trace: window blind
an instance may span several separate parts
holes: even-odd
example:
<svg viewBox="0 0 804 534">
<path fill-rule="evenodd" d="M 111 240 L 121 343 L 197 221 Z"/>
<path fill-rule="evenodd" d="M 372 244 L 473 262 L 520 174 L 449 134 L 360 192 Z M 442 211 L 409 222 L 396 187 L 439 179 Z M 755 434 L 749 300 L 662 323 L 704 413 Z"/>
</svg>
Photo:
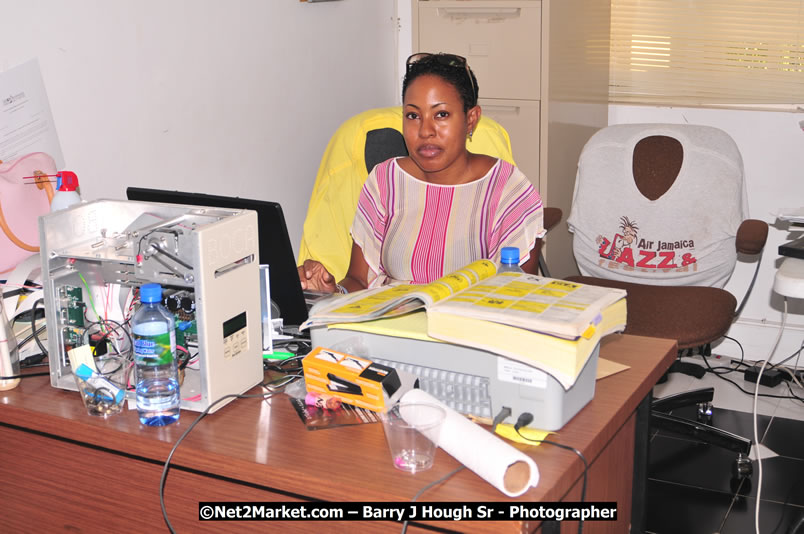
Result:
<svg viewBox="0 0 804 534">
<path fill-rule="evenodd" d="M 610 102 L 689 106 L 730 106 L 737 107 L 789 105 L 804 105 L 804 0 L 612 0 L 611 31 Z"/>
</svg>

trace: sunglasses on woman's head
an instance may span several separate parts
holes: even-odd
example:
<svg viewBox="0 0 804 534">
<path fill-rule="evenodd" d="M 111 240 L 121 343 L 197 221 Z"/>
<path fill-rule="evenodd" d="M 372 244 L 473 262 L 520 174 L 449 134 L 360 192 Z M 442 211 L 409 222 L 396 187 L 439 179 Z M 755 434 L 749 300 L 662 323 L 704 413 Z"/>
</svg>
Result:
<svg viewBox="0 0 804 534">
<path fill-rule="evenodd" d="M 475 86 L 467 61 L 464 57 L 452 54 L 444 53 L 439 53 L 435 54 L 429 53 L 417 53 L 408 57 L 406 64 L 406 72 L 409 72 L 412 65 L 422 60 L 431 59 L 443 65 L 453 67 L 464 69 L 470 82 L 472 89 L 473 101 L 477 99 Z"/>
</svg>

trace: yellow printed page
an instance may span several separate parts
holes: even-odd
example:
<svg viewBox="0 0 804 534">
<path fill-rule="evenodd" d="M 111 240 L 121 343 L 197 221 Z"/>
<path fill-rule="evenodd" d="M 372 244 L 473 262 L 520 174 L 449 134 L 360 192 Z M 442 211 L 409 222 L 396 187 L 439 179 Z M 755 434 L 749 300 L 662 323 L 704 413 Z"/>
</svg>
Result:
<svg viewBox="0 0 804 534">
<path fill-rule="evenodd" d="M 334 295 L 318 302 L 310 311 L 309 318 L 300 327 L 300 331 L 311 327 L 337 323 L 367 321 L 382 317 L 389 317 L 404 314 L 424 307 L 426 303 L 419 299 L 421 286 L 409 285 L 394 285 L 384 287 L 368 289 L 351 293 L 346 295 Z"/>
<path fill-rule="evenodd" d="M 429 284 L 424 285 L 406 284 L 399 284 L 353 292 L 347 295 L 337 295 L 321 301 L 314 306 L 307 321 L 300 326 L 301 330 L 320 325 L 347 322 L 357 322 L 401 315 L 425 307 L 442 300 L 496 274 L 496 265 L 488 260 L 478 260 Z"/>
<path fill-rule="evenodd" d="M 463 268 L 453 272 L 425 286 L 416 286 L 420 292 L 425 293 L 430 299 L 429 304 L 437 302 L 462 291 L 471 286 L 496 274 L 496 265 L 489 260 L 483 259 L 475 261 Z"/>
<path fill-rule="evenodd" d="M 421 286 L 409 285 L 399 285 L 395 286 L 390 286 L 378 292 L 367 292 L 360 298 L 344 304 L 344 305 L 332 310 L 332 314 L 355 315 L 368 315 L 380 311 L 384 308 L 392 301 L 405 297 L 420 290 Z"/>
<path fill-rule="evenodd" d="M 455 295 L 436 304 L 437 311 L 492 321 L 572 339 L 584 336 L 588 338 L 594 333 L 594 327 L 599 323 L 601 311 L 626 295 L 623 290 L 592 286 L 521 273 L 505 273 L 487 279 Z"/>
</svg>

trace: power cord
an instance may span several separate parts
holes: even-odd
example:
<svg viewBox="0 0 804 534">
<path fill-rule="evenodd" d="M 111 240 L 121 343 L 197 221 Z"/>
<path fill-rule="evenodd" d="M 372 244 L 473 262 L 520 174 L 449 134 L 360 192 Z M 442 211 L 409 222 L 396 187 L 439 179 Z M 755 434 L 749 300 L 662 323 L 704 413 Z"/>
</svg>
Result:
<svg viewBox="0 0 804 534">
<path fill-rule="evenodd" d="M 790 530 L 790 534 L 798 534 L 798 533 L 802 526 L 804 526 L 804 514 L 799 520 Z"/>
<path fill-rule="evenodd" d="M 6 376 L 0 376 L 0 380 L 10 380 L 34 377 L 37 376 L 47 376 L 51 374 L 48 372 L 39 372 L 35 373 L 29 373 L 16 375 Z"/>
<path fill-rule="evenodd" d="M 717 372 L 718 369 L 726 369 L 723 366 L 713 367 L 709 364 L 708 360 L 705 356 L 703 360 L 707 367 L 709 372 L 715 375 L 719 378 L 730 383 L 736 387 L 742 392 L 753 396 L 756 393 L 745 389 L 736 382 L 723 376 L 724 372 Z M 791 390 L 791 395 L 778 395 L 767 393 L 759 393 L 758 396 L 761 397 L 785 399 L 799 399 Z M 780 365 L 796 357 L 802 349 L 800 349 L 791 355 L 777 364 L 775 365 Z M 748 364 L 738 362 L 734 362 L 739 365 L 748 366 Z M 767 369 L 769 369 L 773 366 L 768 365 Z"/>
<path fill-rule="evenodd" d="M 44 298 L 35 301 L 32 308 L 31 323 L 33 336 L 36 343 L 41 352 L 46 355 L 49 353 L 42 342 L 39 337 L 38 332 L 36 325 L 36 315 L 37 309 L 40 304 L 44 304 Z"/>
<path fill-rule="evenodd" d="M 32 334 L 43 354 L 47 355 L 47 351 L 39 339 L 36 326 L 36 313 L 38 305 L 44 303 L 44 299 L 35 300 L 33 307 L 31 316 L 32 330 Z M 5 376 L 0 376 L 0 380 L 12 380 L 37 376 L 45 376 L 51 374 L 48 372 L 43 372 L 39 373 L 30 373 Z M 13 336 L 13 332 L 8 335 Z M 1 309 L 0 313 L 4 313 Z"/>
<path fill-rule="evenodd" d="M 301 360 L 306 356 L 301 355 L 295 356 L 281 360 L 275 363 L 269 363 L 265 361 L 263 363 L 263 369 L 284 373 L 300 373 L 303 369 L 301 362 Z"/>
<path fill-rule="evenodd" d="M 465 468 L 462 464 L 461 466 L 439 479 L 428 484 L 418 491 L 411 501 L 412 502 L 416 502 L 421 495 L 426 491 L 435 486 L 449 479 L 456 474 Z M 402 534 L 406 534 L 406 530 L 409 522 L 407 519 L 403 522 L 402 530 Z"/>
<path fill-rule="evenodd" d="M 492 432 L 496 432 L 496 429 L 498 425 L 512 414 L 510 407 L 503 407 L 500 411 L 495 417 L 492 422 Z"/>
<path fill-rule="evenodd" d="M 21 369 L 24 369 L 41 366 L 49 366 L 49 362 L 44 360 L 47 359 L 45 354 L 38 354 L 30 355 L 24 359 L 20 361 L 20 365 Z"/>
<path fill-rule="evenodd" d="M 574 452 L 580 458 L 584 465 L 583 478 L 580 502 L 584 504 L 588 479 L 588 462 L 582 453 L 577 449 L 573 447 L 544 439 L 538 440 L 528 438 L 520 432 L 520 428 L 529 425 L 533 420 L 533 414 L 526 412 L 520 414 L 514 427 L 515 430 L 519 436 L 528 441 L 549 444 L 567 450 Z M 578 523 L 578 533 L 582 534 L 583 530 L 583 518 Z"/>
<path fill-rule="evenodd" d="M 758 435 L 757 412 L 757 405 L 762 375 L 768 362 L 772 357 L 781 339 L 785 326 L 787 315 L 787 297 L 783 298 L 783 312 L 779 332 L 766 360 L 763 363 L 757 377 L 753 403 L 753 422 L 754 442 L 759 448 L 760 442 Z M 763 472 L 762 467 L 761 456 L 758 452 L 757 456 L 758 476 L 758 482 L 755 509 L 755 528 L 756 534 L 760 534 L 759 523 L 759 515 L 760 501 L 762 486 L 762 478 Z"/>
<path fill-rule="evenodd" d="M 159 493 L 160 504 L 164 521 L 171 534 L 175 534 L 175 530 L 169 520 L 167 513 L 164 497 L 165 484 L 170 467 L 171 460 L 179 445 L 199 422 L 205 417 L 214 406 L 227 399 L 236 398 L 260 398 L 267 400 L 281 391 L 281 387 L 287 385 L 298 377 L 294 376 L 292 377 L 282 377 L 275 381 L 261 384 L 270 392 L 259 394 L 229 394 L 219 398 L 213 402 L 202 412 L 195 419 L 182 434 L 177 440 L 171 450 L 165 462 L 160 480 Z M 281 383 L 276 385 L 277 380 Z"/>
<path fill-rule="evenodd" d="M 719 366 L 713 368 L 709 366 L 706 355 L 702 355 L 702 357 L 707 366 L 714 374 L 726 374 L 738 371 L 738 369 L 728 366 Z M 744 349 L 741 343 L 735 338 L 728 336 L 723 336 L 724 338 L 732 341 L 737 344 L 740 350 L 740 362 L 732 362 L 732 364 L 736 364 L 738 367 L 743 366 L 748 366 L 744 363 L 745 353 Z M 723 371 L 719 373 L 715 370 L 722 369 Z"/>
<path fill-rule="evenodd" d="M 18 348 L 22 347 L 34 339 L 34 335 L 39 335 L 43 333 L 46 329 L 48 325 L 41 325 L 36 331 L 29 334 L 23 339 L 18 342 Z M 44 353 L 42 356 L 46 356 Z"/>
</svg>

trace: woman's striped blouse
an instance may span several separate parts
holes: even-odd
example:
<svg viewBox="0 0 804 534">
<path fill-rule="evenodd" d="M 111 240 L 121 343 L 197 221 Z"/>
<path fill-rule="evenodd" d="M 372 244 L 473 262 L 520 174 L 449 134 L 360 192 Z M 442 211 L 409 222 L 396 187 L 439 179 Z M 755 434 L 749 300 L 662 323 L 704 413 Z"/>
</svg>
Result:
<svg viewBox="0 0 804 534">
<path fill-rule="evenodd" d="M 361 248 L 370 270 L 368 280 L 371 287 L 394 281 L 429 283 L 478 259 L 485 258 L 498 262 L 501 247 L 514 245 L 520 249 L 521 263 L 527 260 L 536 240 L 544 235 L 542 202 L 536 189 L 516 167 L 499 159 L 484 177 L 469 183 L 452 186 L 435 185 L 420 180 L 405 172 L 393 158 L 376 166 L 368 177 L 361 192 L 351 232 L 355 243 Z"/>
</svg>

